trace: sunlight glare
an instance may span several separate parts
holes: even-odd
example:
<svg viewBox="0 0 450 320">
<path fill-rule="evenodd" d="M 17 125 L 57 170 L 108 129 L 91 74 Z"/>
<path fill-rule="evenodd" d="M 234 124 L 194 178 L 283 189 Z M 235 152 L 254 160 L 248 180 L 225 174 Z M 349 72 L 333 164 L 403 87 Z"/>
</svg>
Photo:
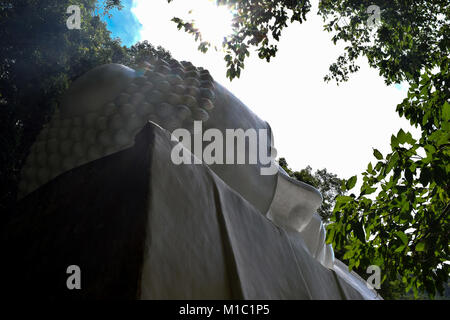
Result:
<svg viewBox="0 0 450 320">
<path fill-rule="evenodd" d="M 195 25 L 200 31 L 204 41 L 209 41 L 213 46 L 221 47 L 224 38 L 232 33 L 232 12 L 225 6 L 217 6 L 214 1 L 196 1 L 196 4 L 193 8 L 190 14 L 185 18 L 195 20 Z"/>
</svg>

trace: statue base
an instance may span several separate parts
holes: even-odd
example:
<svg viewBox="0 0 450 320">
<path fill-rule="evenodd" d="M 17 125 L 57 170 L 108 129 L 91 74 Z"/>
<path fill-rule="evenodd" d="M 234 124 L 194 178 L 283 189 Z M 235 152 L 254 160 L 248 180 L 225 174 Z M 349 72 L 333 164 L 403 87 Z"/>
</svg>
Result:
<svg viewBox="0 0 450 320">
<path fill-rule="evenodd" d="M 227 185 L 205 165 L 174 165 L 169 158 L 173 143 L 168 132 L 149 122 L 137 136 L 134 146 L 63 173 L 19 201 L 14 217 L 2 233 L 4 290 L 10 298 L 69 299 L 378 299 L 375 293 L 365 287 L 365 283 L 345 269 L 345 265 L 336 264 L 336 270 L 326 269 L 310 255 L 298 233 L 279 228 Z M 73 264 L 80 268 L 80 289 L 69 289 L 67 268 Z"/>
</svg>

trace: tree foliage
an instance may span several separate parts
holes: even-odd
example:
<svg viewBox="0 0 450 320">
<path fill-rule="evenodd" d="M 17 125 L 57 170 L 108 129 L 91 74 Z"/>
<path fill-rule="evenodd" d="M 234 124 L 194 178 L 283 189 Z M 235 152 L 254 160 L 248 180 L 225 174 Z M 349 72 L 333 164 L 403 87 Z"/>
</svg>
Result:
<svg viewBox="0 0 450 320">
<path fill-rule="evenodd" d="M 338 249 L 345 249 L 344 259 L 348 260 L 350 267 L 362 265 L 378 264 L 384 272 L 383 280 L 396 281 L 399 275 L 406 291 L 413 289 L 416 296 L 420 290 L 434 296 L 436 291 L 443 292 L 443 285 L 448 281 L 450 253 L 449 247 L 450 231 L 449 170 L 450 113 L 449 94 L 438 83 L 449 82 L 448 64 L 436 74 L 423 74 L 418 85 L 411 84 L 407 97 L 396 109 L 422 129 L 422 136 L 416 140 L 412 135 L 401 130 L 391 137 L 391 152 L 384 157 L 378 150 L 374 149 L 375 162 L 369 164 L 363 175 L 363 183 L 358 195 L 353 194 L 338 198 L 333 219 L 335 223 L 329 226 L 328 240 Z M 355 184 L 350 183 L 345 187 L 350 190 Z M 372 199 L 370 194 L 377 194 Z"/>
<path fill-rule="evenodd" d="M 319 13 L 325 21 L 324 29 L 333 34 L 332 42 L 344 41 L 348 44 L 345 48 L 345 52 L 339 57 L 337 62 L 330 66 L 330 74 L 325 77 L 326 81 L 335 78 L 338 82 L 347 80 L 349 74 L 355 72 L 359 69 L 356 63 L 358 57 L 365 56 L 370 66 L 376 68 L 388 84 L 419 79 L 425 68 L 431 69 L 437 66 L 442 58 L 448 55 L 450 29 L 449 24 L 449 17 L 450 3 L 445 0 L 419 0 L 415 1 L 393 0 L 365 0 L 361 1 L 347 0 L 321 0 L 319 6 Z M 373 14 L 368 8 L 372 5 L 376 5 L 380 10 L 380 22 L 378 27 L 368 23 Z"/>
<path fill-rule="evenodd" d="M 334 174 L 330 172 L 328 172 L 326 168 L 320 170 L 316 170 L 315 173 L 312 173 L 312 168 L 309 166 L 299 171 L 294 171 L 290 169 L 285 158 L 280 158 L 278 161 L 280 166 L 285 170 L 288 175 L 298 180 L 309 184 L 315 187 L 322 193 L 323 201 L 317 212 L 321 216 L 323 221 L 327 223 L 332 215 L 335 203 L 336 197 L 344 194 L 341 187 L 343 181 Z"/>
<path fill-rule="evenodd" d="M 407 96 L 396 108 L 397 112 L 421 130 L 421 137 L 414 137 L 411 133 L 401 130 L 391 137 L 391 151 L 384 157 L 378 150 L 374 150 L 375 162 L 369 164 L 363 175 L 363 183 L 358 194 L 338 198 L 332 223 L 328 228 L 328 241 L 333 243 L 337 250 L 345 250 L 344 258 L 348 261 L 350 267 L 366 267 L 371 264 L 380 265 L 383 273 L 384 289 L 400 279 L 405 291 L 413 290 L 416 296 L 421 292 L 426 292 L 431 296 L 443 291 L 443 285 L 448 282 L 450 253 L 449 240 L 450 236 L 449 195 L 449 153 L 450 129 L 449 107 L 450 93 L 448 89 L 449 77 L 449 34 L 450 6 L 447 1 L 374 1 L 381 9 L 381 24 L 375 32 L 364 31 L 361 21 L 361 12 L 368 3 L 364 1 L 322 1 L 320 6 L 323 17 L 334 16 L 326 26 L 331 33 L 334 28 L 334 41 L 348 41 L 346 62 L 338 67 L 334 65 L 329 69 L 336 80 L 346 80 L 347 68 L 360 55 L 366 56 L 371 66 L 377 68 L 388 84 L 406 80 L 410 86 Z M 346 15 L 350 20 L 349 24 L 339 27 L 333 23 L 338 15 Z M 354 182 L 345 185 L 346 189 L 352 189 Z M 390 290 L 383 290 L 388 296 Z"/>
<path fill-rule="evenodd" d="M 448 49 L 450 28 L 448 23 L 449 5 L 447 0 L 425 0 L 413 1 L 391 0 L 338 0 L 320 0 L 318 13 L 324 20 L 324 30 L 333 33 L 332 41 L 336 43 L 342 40 L 348 43 L 342 55 L 330 67 L 330 73 L 324 77 L 328 80 L 347 81 L 349 74 L 359 70 L 356 60 L 361 56 L 366 56 L 371 67 L 377 68 L 388 83 L 396 83 L 413 78 L 418 79 L 424 67 L 432 68 L 440 57 L 444 56 Z M 276 1 L 264 0 L 216 0 L 217 5 L 227 6 L 233 14 L 233 33 L 224 39 L 223 46 L 228 69 L 227 76 L 231 79 L 239 77 L 246 58 L 250 55 L 249 48 L 253 47 L 257 51 L 260 58 L 268 61 L 277 55 L 278 48 L 277 43 L 280 39 L 283 29 L 292 23 L 303 23 L 311 9 L 311 2 L 307 0 L 280 0 Z M 195 21 L 188 21 L 175 17 L 173 20 L 179 29 L 191 34 L 200 42 L 199 49 L 205 53 L 212 44 L 202 38 L 202 33 L 195 25 Z M 372 5 L 380 7 L 382 23 L 378 29 L 367 25 L 374 13 L 367 9 Z"/>
<path fill-rule="evenodd" d="M 268 61 L 275 56 L 278 50 L 277 42 L 279 41 L 283 29 L 290 23 L 297 21 L 301 23 L 305 20 L 306 14 L 310 11 L 311 7 L 309 0 L 296 1 L 292 0 L 277 1 L 267 0 L 250 1 L 248 0 L 243 1 L 237 0 L 216 0 L 218 5 L 227 6 L 233 13 L 232 34 L 224 39 L 223 43 L 223 47 L 225 51 L 225 60 L 227 64 L 227 77 L 233 79 L 240 76 L 241 70 L 244 69 L 244 61 L 250 54 L 249 48 L 252 47 L 256 48 L 259 57 Z M 200 42 L 199 47 L 200 51 L 205 52 L 209 49 L 211 45 L 208 41 L 203 39 L 201 32 L 195 25 L 195 21 L 185 21 L 180 18 L 176 17 L 172 19 L 177 25 L 178 29 L 182 29 L 186 32 L 192 34 L 195 38 L 195 40 Z M 169 3 L 174 0 L 168 0 Z"/>
</svg>

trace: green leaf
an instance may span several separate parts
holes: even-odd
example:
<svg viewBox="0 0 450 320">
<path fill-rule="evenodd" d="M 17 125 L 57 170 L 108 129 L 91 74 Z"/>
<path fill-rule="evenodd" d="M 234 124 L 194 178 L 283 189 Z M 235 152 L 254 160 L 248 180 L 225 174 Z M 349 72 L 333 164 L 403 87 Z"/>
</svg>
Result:
<svg viewBox="0 0 450 320">
<path fill-rule="evenodd" d="M 342 203 L 347 203 L 353 200 L 353 198 L 349 196 L 340 196 L 336 198 L 337 202 Z"/>
<path fill-rule="evenodd" d="M 394 152 L 389 159 L 386 169 L 386 170 L 385 174 L 387 174 L 396 166 L 399 159 L 399 154 L 396 152 Z"/>
<path fill-rule="evenodd" d="M 393 134 L 391 137 L 391 145 L 392 149 L 394 149 L 399 146 L 399 142 L 397 138 L 397 136 L 396 138 Z"/>
<path fill-rule="evenodd" d="M 376 158 L 377 160 L 381 160 L 383 159 L 383 155 L 376 149 L 374 149 L 373 154 Z"/>
<path fill-rule="evenodd" d="M 375 167 L 375 170 L 378 172 L 382 169 L 384 164 L 382 162 L 378 162 Z"/>
<path fill-rule="evenodd" d="M 373 193 L 378 189 L 375 187 L 371 187 L 365 186 L 361 188 L 361 194 L 364 195 L 368 195 Z"/>
<path fill-rule="evenodd" d="M 404 129 L 400 129 L 397 135 L 397 137 L 399 144 L 402 144 L 408 141 L 406 140 L 408 139 L 406 133 L 402 130 Z"/>
<path fill-rule="evenodd" d="M 443 121 L 448 122 L 446 121 L 450 121 L 450 103 L 446 101 L 443 106 L 442 111 Z"/>
<path fill-rule="evenodd" d="M 425 187 L 429 184 L 430 181 L 432 176 L 431 177 L 431 172 L 430 168 L 426 167 L 422 168 L 419 179 L 420 183 Z"/>
<path fill-rule="evenodd" d="M 354 251 L 349 251 L 351 250 L 347 251 L 346 251 L 342 259 L 345 260 L 347 260 L 352 257 L 354 253 L 352 252 Z"/>
<path fill-rule="evenodd" d="M 362 242 L 365 243 L 365 234 L 362 225 L 363 224 L 359 221 L 357 221 L 353 223 L 353 229 L 357 238 Z"/>
<path fill-rule="evenodd" d="M 347 180 L 346 184 L 346 188 L 347 190 L 351 190 L 355 185 L 357 181 L 357 176 L 353 176 L 348 180 Z"/>
<path fill-rule="evenodd" d="M 395 232 L 395 233 L 401 241 L 402 241 L 404 245 L 407 245 L 408 243 L 408 239 L 405 233 L 401 231 L 399 231 Z"/>
<path fill-rule="evenodd" d="M 425 243 L 423 242 L 419 242 L 415 247 L 415 251 L 419 251 L 418 252 L 424 251 L 425 247 Z"/>
</svg>

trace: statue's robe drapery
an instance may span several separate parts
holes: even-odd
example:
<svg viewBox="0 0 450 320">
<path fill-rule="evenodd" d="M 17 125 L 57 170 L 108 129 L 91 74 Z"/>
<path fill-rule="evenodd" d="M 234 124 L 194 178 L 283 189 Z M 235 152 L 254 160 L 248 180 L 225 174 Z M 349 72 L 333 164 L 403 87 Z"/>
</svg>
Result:
<svg viewBox="0 0 450 320">
<path fill-rule="evenodd" d="M 376 298 L 360 279 L 351 274 L 341 265 L 337 271 L 325 268 L 312 257 L 298 233 L 286 230 L 275 225 L 246 200 L 226 184 L 206 165 L 174 165 L 170 160 L 170 153 L 174 143 L 167 132 L 150 122 L 137 137 L 134 146 L 66 172 L 29 195 L 20 202 L 18 213 L 2 235 L 3 253 L 5 257 L 2 267 L 7 276 L 3 285 L 11 296 L 63 299 L 69 298 L 170 299 L 371 299 Z M 66 286 L 68 265 L 78 265 L 81 270 L 81 290 L 68 290 Z"/>
</svg>

